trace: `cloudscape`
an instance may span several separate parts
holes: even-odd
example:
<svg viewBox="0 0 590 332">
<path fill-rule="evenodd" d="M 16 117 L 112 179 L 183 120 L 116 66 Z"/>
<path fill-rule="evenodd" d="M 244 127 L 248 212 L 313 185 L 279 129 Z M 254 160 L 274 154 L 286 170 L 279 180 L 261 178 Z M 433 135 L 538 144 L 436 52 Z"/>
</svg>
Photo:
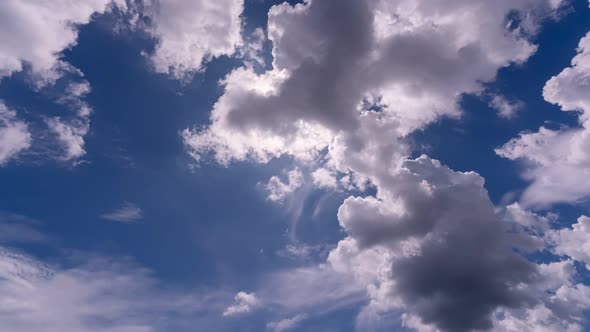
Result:
<svg viewBox="0 0 590 332">
<path fill-rule="evenodd" d="M 0 332 L 258 332 L 262 331 L 571 332 L 590 331 L 590 2 L 581 0 L 0 0 Z"/>
</svg>

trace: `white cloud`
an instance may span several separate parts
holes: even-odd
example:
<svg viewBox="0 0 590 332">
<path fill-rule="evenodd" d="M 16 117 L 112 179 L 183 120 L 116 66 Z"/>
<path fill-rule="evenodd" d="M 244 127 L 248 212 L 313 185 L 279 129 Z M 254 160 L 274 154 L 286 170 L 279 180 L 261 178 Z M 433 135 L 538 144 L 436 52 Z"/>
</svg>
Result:
<svg viewBox="0 0 590 332">
<path fill-rule="evenodd" d="M 42 1 L 32 0 L 8 0 L 0 3 L 0 39 L 4 40 L 0 48 L 0 80 L 17 72 L 26 71 L 27 78 L 33 85 L 36 91 L 41 92 L 43 88 L 53 87 L 58 79 L 64 78 L 66 87 L 56 102 L 74 110 L 76 115 L 56 116 L 46 119 L 46 125 L 56 136 L 57 140 L 63 147 L 63 152 L 59 155 L 52 153 L 54 157 L 63 160 L 74 160 L 84 155 L 84 137 L 89 130 L 91 108 L 82 100 L 90 90 L 90 85 L 85 80 L 68 82 L 71 75 L 80 79 L 84 76 L 79 70 L 63 60 L 63 51 L 74 47 L 77 42 L 79 27 L 89 23 L 95 15 L 105 13 L 115 6 L 126 9 L 125 0 L 93 0 L 72 2 L 68 0 Z M 31 147 L 30 134 L 26 145 L 21 134 L 21 146 Z"/>
<path fill-rule="evenodd" d="M 337 188 L 338 184 L 335 174 L 329 170 L 324 168 L 319 168 L 313 172 L 312 171 L 313 184 L 320 188 L 333 188 L 331 189 Z"/>
<path fill-rule="evenodd" d="M 525 61 L 537 48 L 525 37 L 538 31 L 538 22 L 558 6 L 555 1 L 455 1 L 443 3 L 439 1 L 347 1 L 310 1 L 293 6 L 285 4 L 275 6 L 269 11 L 268 36 L 273 46 L 273 69 L 259 74 L 251 68 L 238 68 L 221 81 L 226 91 L 213 107 L 210 127 L 203 129 L 188 129 L 183 132 L 183 138 L 189 152 L 197 160 L 210 153 L 221 163 L 250 158 L 263 162 L 282 155 L 289 155 L 304 161 L 314 160 L 339 137 L 352 145 L 347 148 L 361 151 L 365 145 L 375 147 L 379 144 L 374 136 L 387 133 L 387 142 L 403 150 L 395 140 L 444 116 L 460 116 L 457 102 L 461 94 L 482 91 L 481 82 L 493 80 L 499 68 Z M 506 16 L 518 12 L 520 27 L 510 31 Z M 378 129 L 376 135 L 369 128 Z"/>
<path fill-rule="evenodd" d="M 33 219 L 20 215 L 0 212 L 0 244 L 39 243 L 45 243 L 49 241 L 50 237 L 34 228 L 40 223 Z"/>
<path fill-rule="evenodd" d="M 496 95 L 492 97 L 489 103 L 489 106 L 497 111 L 499 116 L 506 119 L 510 119 L 516 117 L 518 112 L 524 107 L 524 102 L 517 100 L 509 100 L 500 95 Z"/>
<path fill-rule="evenodd" d="M 494 331 L 505 332 L 533 331 L 554 332 L 583 332 L 584 312 L 590 309 L 590 287 L 575 283 L 576 274 L 572 261 L 565 260 L 565 261 L 539 265 L 539 271 L 544 282 L 537 287 L 536 293 L 541 295 L 537 303 L 527 308 L 519 310 L 510 310 L 500 309 L 496 314 L 494 324 Z"/>
<path fill-rule="evenodd" d="M 0 38 L 3 42 L 0 46 L 0 79 L 4 77 L 23 70 L 26 66 L 30 66 L 33 79 L 37 85 L 44 85 L 55 81 L 67 65 L 60 60 L 61 52 L 75 45 L 78 34 L 78 27 L 88 23 L 95 13 L 104 13 L 114 1 L 108 0 L 93 0 L 81 1 L 57 0 L 51 1 L 23 0 L 4 0 L 0 4 Z"/>
<path fill-rule="evenodd" d="M 194 1 L 174 0 L 147 0 L 142 3 L 143 7 L 143 14 L 151 17 L 151 24 L 145 28 L 157 41 L 156 49 L 149 57 L 156 71 L 169 74 L 179 79 L 183 79 L 200 70 L 206 62 L 212 58 L 224 55 L 232 55 L 238 47 L 242 45 L 242 39 L 241 35 L 242 21 L 241 16 L 244 4 L 242 0 L 228 0 L 216 1 L 198 0 Z"/>
<path fill-rule="evenodd" d="M 4 165 L 13 158 L 17 157 L 19 153 L 29 148 L 30 148 L 32 139 L 26 123 L 16 119 L 16 112 L 10 110 L 0 99 L 0 166 Z"/>
<path fill-rule="evenodd" d="M 373 180 L 378 189 L 376 197 L 351 197 L 345 200 L 338 212 L 338 220 L 349 235 L 330 255 L 329 260 L 339 270 L 348 270 L 366 283 L 371 301 L 368 307 L 359 318 L 359 324 L 367 324 L 366 316 L 370 311 L 375 313 L 402 310 L 419 319 L 426 325 L 434 326 L 442 331 L 466 331 L 491 328 L 493 310 L 503 307 L 516 308 L 526 305 L 529 294 L 515 286 L 533 283 L 536 266 L 514 252 L 508 236 L 483 185 L 484 181 L 478 174 L 455 172 L 427 157 L 423 156 L 415 160 L 407 160 L 387 174 L 381 174 Z M 453 287 L 459 283 L 471 286 Z"/>
<path fill-rule="evenodd" d="M 266 303 L 278 305 L 266 299 L 289 298 L 283 305 L 300 313 L 306 311 L 317 296 L 302 292 L 307 289 L 317 289 L 344 303 L 347 296 L 358 301 L 358 289 L 364 290 L 370 300 L 357 318 L 358 329 L 364 330 L 384 315 L 406 311 L 408 319 L 423 330 L 464 331 L 497 327 L 496 312 L 503 310 L 522 320 L 521 312 L 532 308 L 534 302 L 546 306 L 555 320 L 578 326 L 579 322 L 569 316 L 579 313 L 579 308 L 564 305 L 557 309 L 543 286 L 547 278 L 538 276 L 541 267 L 529 261 L 513 249 L 534 250 L 543 236 L 509 217 L 514 211 L 497 212 L 484 187 L 484 179 L 474 172 L 456 172 L 425 156 L 413 160 L 407 158 L 411 151 L 405 136 L 445 116 L 461 116 L 458 103 L 463 93 L 480 93 L 483 89 L 481 82 L 492 81 L 500 68 L 526 61 L 537 48 L 528 38 L 538 31 L 541 20 L 553 15 L 561 1 L 378 1 L 326 1 L 274 6 L 269 13 L 268 38 L 273 44 L 273 69 L 259 74 L 250 68 L 237 68 L 222 81 L 225 91 L 212 109 L 210 127 L 183 131 L 183 138 L 189 152 L 197 161 L 210 154 L 221 164 L 248 159 L 263 162 L 285 155 L 314 168 L 320 161 L 327 172 L 344 176 L 357 189 L 373 188 L 377 194 L 346 198 L 338 213 L 339 222 L 348 235 L 329 256 L 327 267 L 306 270 L 310 275 L 289 271 L 292 282 L 281 283 L 283 296 L 257 291 Z M 337 276 L 329 289 L 314 288 L 311 279 L 320 278 L 318 271 Z M 567 292 L 584 293 L 582 285 L 570 285 Z M 523 228 L 522 234 L 509 234 L 510 226 Z M 277 178 L 277 188 L 288 186 Z M 520 213 L 520 222 L 526 222 L 526 214 Z M 329 304 L 318 301 L 316 307 Z"/>
<path fill-rule="evenodd" d="M 101 215 L 101 218 L 109 220 L 114 221 L 125 223 L 134 223 L 142 219 L 143 219 L 143 212 L 141 208 L 134 204 L 129 202 L 124 202 L 122 206 L 118 208 L 113 211 Z"/>
<path fill-rule="evenodd" d="M 223 315 L 227 317 L 232 316 L 240 315 L 249 313 L 256 309 L 260 306 L 260 301 L 255 293 L 248 293 L 241 291 L 236 294 L 234 300 L 235 302 L 224 310 Z"/>
<path fill-rule="evenodd" d="M 67 267 L 46 264 L 34 258 L 6 248 L 0 248 L 0 291 L 2 298 L 0 309 L 0 331 L 70 332 L 148 332 L 181 330 L 202 331 L 217 327 L 207 319 L 215 310 L 219 310 L 220 300 L 210 294 L 201 294 L 194 292 L 181 292 L 163 287 L 152 276 L 150 271 L 135 264 L 128 260 L 115 260 L 93 255 L 84 255 L 70 261 Z"/>
<path fill-rule="evenodd" d="M 588 93 L 590 86 L 590 33 L 580 41 L 578 53 L 572 61 L 572 65 L 548 81 L 544 88 L 543 95 L 547 101 L 560 106 L 563 111 L 574 111 L 579 112 L 580 128 L 566 128 L 558 130 L 553 130 L 541 127 L 537 133 L 524 132 L 495 151 L 501 156 L 515 160 L 521 160 L 526 168 L 522 176 L 531 182 L 530 186 L 524 191 L 521 200 L 524 205 L 539 206 L 546 206 L 554 203 L 563 202 L 573 203 L 587 198 L 590 193 L 590 120 L 590 97 Z"/>
<path fill-rule="evenodd" d="M 590 218 L 586 216 L 582 216 L 578 218 L 577 223 L 573 224 L 571 229 L 563 229 L 554 231 L 550 234 L 551 240 L 555 246 L 555 254 L 568 256 L 575 260 L 585 263 L 589 271 L 590 269 Z"/>
<path fill-rule="evenodd" d="M 292 317 L 283 319 L 282 320 L 269 322 L 267 325 L 267 329 L 274 332 L 281 332 L 285 331 L 290 330 L 296 327 L 307 318 L 306 317 L 305 315 L 299 314 L 301 315 L 296 315 Z"/>
<path fill-rule="evenodd" d="M 320 264 L 273 271 L 262 276 L 256 293 L 266 307 L 275 312 L 279 313 L 281 317 L 290 317 L 304 314 L 308 318 L 312 315 L 317 316 L 347 308 L 352 308 L 366 301 L 365 286 L 357 281 L 349 274 L 337 270 L 328 264 Z"/>
<path fill-rule="evenodd" d="M 273 201 L 279 201 L 286 197 L 289 194 L 293 192 L 300 187 L 303 183 L 303 175 L 299 169 L 296 168 L 288 172 L 287 183 L 282 182 L 280 178 L 276 176 L 271 177 L 266 185 L 266 189 L 269 195 L 268 198 Z"/>
</svg>

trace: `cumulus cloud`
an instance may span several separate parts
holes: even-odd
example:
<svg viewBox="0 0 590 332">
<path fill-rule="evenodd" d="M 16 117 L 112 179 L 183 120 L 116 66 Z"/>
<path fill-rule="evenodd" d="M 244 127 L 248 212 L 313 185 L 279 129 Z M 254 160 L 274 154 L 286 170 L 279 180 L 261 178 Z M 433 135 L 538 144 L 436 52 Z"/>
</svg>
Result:
<svg viewBox="0 0 590 332">
<path fill-rule="evenodd" d="M 148 55 L 153 67 L 157 72 L 169 74 L 176 78 L 181 79 L 189 78 L 194 73 L 202 69 L 204 64 L 212 58 L 227 55 L 232 55 L 242 43 L 242 37 L 241 33 L 242 23 L 241 16 L 244 4 L 242 0 L 209 1 L 205 0 L 190 1 L 178 0 L 167 1 L 153 0 L 140 1 L 140 14 L 150 18 L 150 23 L 142 27 L 155 38 L 157 42 L 154 53 Z"/>
<path fill-rule="evenodd" d="M 486 330 L 519 322 L 526 325 L 532 319 L 523 312 L 544 311 L 549 320 L 539 320 L 535 324 L 550 331 L 559 331 L 550 327 L 552 323 L 580 328 L 582 311 L 589 307 L 584 301 L 579 305 L 568 306 L 569 297 L 583 297 L 588 287 L 573 282 L 574 268 L 567 275 L 555 272 L 560 263 L 551 266 L 535 265 L 513 249 L 529 246 L 527 237 L 541 234 L 523 232 L 518 239 L 510 232 L 515 226 L 502 220 L 483 186 L 484 180 L 474 172 L 456 172 L 425 156 L 416 159 L 403 161 L 388 177 L 375 179 L 378 189 L 376 197 L 352 197 L 345 200 L 338 213 L 339 222 L 349 235 L 330 254 L 328 260 L 335 269 L 348 272 L 368 285 L 368 291 L 371 301 L 360 313 L 357 322 L 360 330 L 367 330 L 381 314 L 393 311 L 406 312 L 404 324 L 419 331 L 461 331 Z M 514 205 L 509 218 L 512 223 L 548 231 L 546 219 L 532 214 L 528 215 Z M 555 292 L 561 295 L 547 296 Z"/>
<path fill-rule="evenodd" d="M 489 106 L 497 111 L 499 116 L 506 119 L 510 119 L 516 117 L 518 112 L 524 107 L 524 102 L 517 100 L 509 100 L 500 95 L 496 95 L 492 97 L 489 103 Z"/>
<path fill-rule="evenodd" d="M 79 70 L 63 60 L 63 51 L 74 47 L 77 42 L 79 27 L 89 23 L 95 15 L 106 13 L 114 7 L 126 9 L 125 0 L 94 0 L 73 2 L 66 0 L 58 0 L 49 2 L 8 0 L 0 3 L 0 36 L 3 42 L 0 46 L 0 79 L 25 70 L 28 78 L 37 92 L 41 92 L 45 89 L 55 88 L 55 83 L 60 79 L 64 79 L 65 90 L 60 93 L 57 103 L 75 111 L 74 115 L 57 116 L 46 118 L 45 122 L 48 128 L 54 135 L 63 148 L 63 153 L 53 156 L 62 160 L 74 160 L 84 155 L 84 137 L 89 130 L 91 108 L 82 100 L 90 90 L 90 84 L 82 79 L 83 75 Z M 12 155 L 31 145 L 31 134 L 24 134 L 26 127 L 19 121 L 18 126 L 12 130 L 12 140 L 2 140 L 2 144 L 15 144 L 15 140 L 21 143 L 5 153 Z M 0 164 L 3 160 L 4 147 L 0 151 Z M 20 136 L 16 135 L 16 128 L 21 132 Z"/>
<path fill-rule="evenodd" d="M 248 293 L 241 291 L 236 294 L 234 298 L 234 303 L 228 307 L 223 311 L 223 316 L 234 316 L 249 313 L 258 308 L 260 304 L 260 300 L 258 298 L 255 293 Z"/>
<path fill-rule="evenodd" d="M 269 180 L 265 187 L 268 193 L 268 198 L 273 201 L 279 201 L 286 197 L 289 194 L 293 192 L 300 187 L 303 183 L 303 175 L 299 169 L 296 168 L 288 172 L 287 177 L 287 182 L 282 182 L 280 178 L 276 176 L 272 176 Z"/>
<path fill-rule="evenodd" d="M 335 174 L 329 170 L 325 168 L 319 168 L 313 172 L 312 171 L 313 184 L 320 188 L 337 188 L 338 184 Z"/>
<path fill-rule="evenodd" d="M 391 307 L 405 310 L 421 319 L 425 324 L 432 325 L 444 331 L 466 331 L 492 328 L 491 314 L 499 307 L 516 308 L 527 304 L 531 299 L 520 287 L 536 280 L 536 267 L 514 252 L 506 240 L 505 233 L 483 186 L 484 180 L 475 173 L 454 172 L 435 161 L 424 156 L 414 160 L 406 160 L 390 178 L 381 179 L 376 197 L 348 198 L 339 209 L 338 215 L 339 221 L 350 237 L 332 252 L 329 259 L 339 265 L 364 251 L 378 246 L 387 251 L 388 263 L 383 264 L 382 279 L 375 287 L 374 301 L 387 301 Z"/>
<path fill-rule="evenodd" d="M 588 175 L 590 171 L 590 119 L 588 113 L 590 109 L 590 79 L 590 33 L 580 41 L 577 54 L 572 61 L 571 67 L 565 69 L 546 83 L 543 92 L 544 97 L 547 101 L 560 106 L 563 111 L 577 111 L 580 127 L 555 130 L 542 127 L 536 132 L 524 132 L 496 150 L 499 155 L 510 159 L 522 161 L 525 168 L 523 177 L 532 182 L 524 192 L 521 200 L 524 205 L 543 206 L 561 202 L 577 202 L 587 197 L 590 192 L 590 179 Z"/>
<path fill-rule="evenodd" d="M 383 128 L 388 134 L 389 140 L 403 136 L 434 121 L 442 116 L 459 116 L 458 100 L 461 94 L 482 91 L 481 82 L 492 80 L 499 68 L 525 61 L 537 48 L 526 38 L 537 31 L 539 21 L 560 5 L 555 1 L 454 1 L 450 3 L 437 1 L 310 1 L 293 6 L 282 4 L 271 8 L 268 21 L 268 37 L 272 44 L 273 68 L 260 74 L 250 68 L 237 68 L 222 81 L 225 92 L 215 105 L 211 115 L 211 125 L 205 129 L 188 129 L 183 132 L 183 139 L 191 155 L 198 159 L 210 153 L 221 163 L 250 158 L 264 162 L 281 155 L 289 155 L 301 160 L 312 160 L 333 144 L 334 137 L 355 135 L 370 126 Z M 360 149 L 367 137 L 350 139 Z M 509 14 L 514 14 L 518 23 L 508 24 Z M 376 112 L 379 116 L 365 116 Z"/>
<path fill-rule="evenodd" d="M 122 206 L 110 212 L 101 215 L 101 218 L 106 219 L 111 221 L 115 221 L 125 223 L 134 223 L 142 219 L 143 219 L 143 213 L 142 209 L 133 203 L 129 202 L 124 202 Z"/>
<path fill-rule="evenodd" d="M 16 157 L 21 152 L 29 148 L 30 148 L 32 139 L 26 123 L 17 119 L 15 111 L 11 110 L 0 100 L 0 166 L 5 165 L 10 160 Z"/>
<path fill-rule="evenodd" d="M 554 321 L 576 327 L 580 326 L 576 316 L 585 305 L 567 307 L 561 299 L 547 295 L 569 282 L 564 279 L 549 286 L 543 267 L 529 261 L 518 252 L 534 250 L 545 234 L 536 228 L 529 229 L 509 216 L 521 207 L 499 213 L 485 191 L 483 178 L 473 172 L 456 172 L 425 156 L 408 160 L 411 149 L 406 136 L 444 116 L 457 117 L 461 115 L 458 103 L 462 94 L 483 92 L 482 82 L 493 80 L 499 68 L 526 61 L 537 48 L 529 39 L 538 31 L 540 22 L 560 9 L 561 1 L 328 1 L 275 5 L 269 12 L 268 37 L 272 44 L 273 68 L 260 74 L 247 66 L 234 70 L 222 82 L 224 93 L 213 107 L 208 128 L 186 129 L 182 134 L 188 152 L 197 160 L 210 156 L 222 164 L 248 159 L 263 162 L 285 155 L 314 168 L 320 162 L 325 171 L 315 170 L 311 176 L 318 185 L 333 186 L 333 181 L 326 180 L 326 173 L 342 177 L 340 182 L 365 192 L 363 196 L 347 198 L 338 211 L 339 222 L 348 235 L 328 257 L 329 266 L 321 268 L 353 277 L 349 287 L 365 290 L 370 301 L 357 318 L 358 330 L 369 330 L 375 320 L 389 313 L 406 313 L 406 324 L 418 330 L 464 331 L 491 329 L 501 325 L 496 315 L 501 312 L 515 322 L 530 322 L 523 312 L 537 308 Z M 585 288 L 572 282 L 562 291 L 580 296 Z M 549 320 L 538 319 L 535 326 L 550 326 Z M 342 288 L 337 289 L 338 299 L 344 300 Z M 512 234 L 511 229 L 520 228 L 523 234 Z M 520 222 L 526 222 L 525 213 L 520 213 Z M 366 195 L 368 187 L 377 193 Z M 292 275 L 307 281 L 306 275 Z"/>
<path fill-rule="evenodd" d="M 0 39 L 4 40 L 0 48 L 0 78 L 19 72 L 30 66 L 32 77 L 37 85 L 44 85 L 55 81 L 67 65 L 60 60 L 62 51 L 75 45 L 77 40 L 79 26 L 88 23 L 95 13 L 103 13 L 108 10 L 110 5 L 122 5 L 123 1 L 100 0 L 78 1 L 74 2 L 66 0 L 48 1 L 31 1 L 7 0 L 0 3 Z"/>
<path fill-rule="evenodd" d="M 550 236 L 552 241 L 555 246 L 555 252 L 559 255 L 563 255 L 568 256 L 575 260 L 585 263 L 589 271 L 590 269 L 590 218 L 586 216 L 582 216 L 578 218 L 577 223 L 573 224 L 571 229 L 563 229 L 552 232 Z"/>
</svg>

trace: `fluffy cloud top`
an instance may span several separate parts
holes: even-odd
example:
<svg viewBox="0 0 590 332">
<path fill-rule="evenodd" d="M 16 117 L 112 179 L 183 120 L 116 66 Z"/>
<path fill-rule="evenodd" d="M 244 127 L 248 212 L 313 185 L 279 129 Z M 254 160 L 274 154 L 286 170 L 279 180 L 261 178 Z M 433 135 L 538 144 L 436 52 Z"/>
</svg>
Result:
<svg viewBox="0 0 590 332">
<path fill-rule="evenodd" d="M 589 271 L 590 269 L 590 218 L 586 216 L 581 216 L 573 226 L 571 229 L 564 229 L 552 232 L 551 235 L 552 241 L 555 246 L 556 254 L 568 256 L 578 261 L 585 263 Z"/>
<path fill-rule="evenodd" d="M 234 300 L 235 302 L 224 310 L 223 316 L 234 316 L 248 313 L 252 311 L 257 308 L 260 304 L 259 300 L 255 293 L 248 293 L 241 291 L 236 294 Z"/>
<path fill-rule="evenodd" d="M 331 144 L 334 138 L 342 133 L 355 133 L 372 122 L 388 131 L 389 137 L 403 136 L 445 115 L 458 116 L 457 100 L 461 94 L 480 91 L 482 87 L 479 82 L 492 80 L 499 68 L 525 60 L 537 49 L 526 37 L 535 33 L 541 20 L 561 3 L 554 1 L 444 1 L 336 1 L 309 1 L 293 6 L 286 4 L 275 6 L 269 11 L 268 36 L 273 45 L 273 69 L 260 74 L 249 68 L 237 68 L 222 81 L 226 91 L 215 105 L 211 115 L 211 124 L 208 128 L 183 131 L 183 138 L 190 153 L 197 159 L 210 152 L 222 163 L 250 158 L 262 161 L 285 154 L 304 160 L 312 159 Z M 379 114 L 376 119 L 363 115 L 376 110 Z M 517 24 L 509 20 L 509 14 L 516 18 Z M 361 147 L 363 143 L 356 139 L 356 146 Z"/>
<path fill-rule="evenodd" d="M 289 194 L 293 192 L 300 187 L 303 183 L 303 175 L 299 169 L 296 168 L 288 172 L 287 181 L 285 184 L 278 176 L 272 176 L 266 185 L 266 189 L 268 192 L 268 198 L 273 201 L 279 201 Z"/>
<path fill-rule="evenodd" d="M 329 256 L 330 266 L 337 271 L 354 276 L 358 283 L 366 285 L 370 301 L 357 318 L 359 330 L 368 330 L 376 318 L 387 312 L 406 312 L 406 325 L 421 331 L 463 331 L 495 329 L 513 330 L 513 326 L 532 326 L 558 332 L 557 326 L 567 326 L 573 330 L 580 329 L 580 314 L 587 306 L 586 302 L 569 307 L 562 304 L 587 291 L 567 276 L 549 284 L 550 276 L 542 271 L 551 269 L 531 262 L 514 250 L 532 251 L 544 235 L 529 232 L 516 220 L 505 221 L 488 197 L 483 180 L 478 174 L 455 172 L 426 156 L 415 159 L 406 159 L 411 150 L 405 136 L 444 116 L 460 116 L 458 102 L 462 94 L 482 92 L 481 82 L 493 80 L 498 69 L 527 59 L 537 48 L 527 38 L 536 33 L 541 20 L 555 13 L 562 1 L 333 1 L 305 1 L 295 6 L 285 4 L 273 7 L 269 13 L 268 38 L 273 44 L 273 68 L 260 74 L 248 67 L 236 69 L 221 82 L 226 90 L 214 106 L 209 128 L 183 131 L 183 137 L 190 154 L 199 160 L 210 153 L 222 165 L 235 160 L 253 159 L 262 163 L 285 154 L 309 165 L 323 165 L 311 175 L 318 186 L 333 187 L 334 182 L 326 180 L 328 174 L 347 179 L 353 187 L 362 190 L 370 185 L 377 195 L 347 198 L 339 209 L 338 220 L 348 235 Z M 517 107 L 497 98 L 494 106 L 507 115 Z M 522 226 L 523 234 L 513 235 L 509 229 Z"/>
<path fill-rule="evenodd" d="M 75 45 L 77 38 L 79 25 L 87 24 L 95 13 L 104 13 L 113 2 L 112 0 L 96 0 L 80 1 L 58 0 L 52 1 L 30 0 L 5 0 L 0 5 L 0 38 L 3 42 L 0 46 L 0 78 L 10 75 L 23 69 L 29 65 L 37 84 L 43 84 L 52 82 L 60 76 L 60 72 L 66 64 L 61 62 L 61 52 Z M 123 1 L 117 0 L 118 4 L 123 4 Z"/>
<path fill-rule="evenodd" d="M 568 274 L 557 273 L 556 268 L 566 263 L 553 263 L 552 268 L 545 265 L 535 265 L 513 249 L 526 250 L 538 233 L 521 231 L 516 238 L 513 232 L 516 224 L 540 230 L 548 230 L 547 220 L 532 214 L 525 213 L 516 206 L 512 206 L 508 223 L 499 215 L 483 187 L 484 181 L 478 174 L 456 172 L 425 156 L 413 160 L 406 160 L 387 177 L 376 178 L 378 189 L 376 197 L 349 197 L 340 208 L 337 218 L 349 235 L 331 252 L 328 260 L 335 269 L 349 273 L 368 285 L 368 291 L 371 301 L 356 319 L 360 330 L 368 329 L 381 314 L 393 311 L 406 312 L 405 324 L 419 331 L 462 331 L 485 330 L 518 331 L 513 326 L 537 326 L 526 331 L 561 331 L 560 327 L 569 326 L 573 332 L 581 329 L 581 312 L 589 308 L 589 302 L 584 300 L 578 305 L 566 305 L 575 298 L 580 297 L 588 291 L 588 287 L 574 282 L 575 269 L 571 268 Z M 534 316 L 542 312 L 545 318 Z"/>
<path fill-rule="evenodd" d="M 572 111 L 579 112 L 580 128 L 567 128 L 559 130 L 553 130 L 541 127 L 538 132 L 531 133 L 527 132 L 521 133 L 519 137 L 513 139 L 497 150 L 497 154 L 510 159 L 523 161 L 526 168 L 523 176 L 532 182 L 523 194 L 522 200 L 524 204 L 543 206 L 560 202 L 576 202 L 588 197 L 590 190 L 590 93 L 590 33 L 580 41 L 578 49 L 579 54 L 575 56 L 570 67 L 565 69 L 546 83 L 543 94 L 547 101 L 560 106 L 563 111 Z"/>
<path fill-rule="evenodd" d="M 228 0 L 216 1 L 198 0 L 194 1 L 174 0 L 147 0 L 142 2 L 143 8 L 143 14 L 150 17 L 151 23 L 147 31 L 158 40 L 155 52 L 149 56 L 155 70 L 162 73 L 168 73 L 179 79 L 185 78 L 191 74 L 202 69 L 205 62 L 214 57 L 225 55 L 232 55 L 242 43 L 241 31 L 242 25 L 241 16 L 244 4 L 242 0 Z"/>
<path fill-rule="evenodd" d="M 394 308 L 398 307 L 418 317 L 426 324 L 432 325 L 444 331 L 467 331 L 492 328 L 492 313 L 500 307 L 515 308 L 525 305 L 531 300 L 521 287 L 536 280 L 536 267 L 514 252 L 483 186 L 484 180 L 475 173 L 455 172 L 424 156 L 414 160 L 408 160 L 389 178 L 381 180 L 377 197 L 348 198 L 339 209 L 338 218 L 349 235 L 329 257 L 336 266 L 343 266 L 343 261 L 350 261 L 364 251 L 379 247 L 386 251 L 389 262 L 382 265 L 381 279 L 376 285 L 373 301 L 385 301 Z"/>
</svg>

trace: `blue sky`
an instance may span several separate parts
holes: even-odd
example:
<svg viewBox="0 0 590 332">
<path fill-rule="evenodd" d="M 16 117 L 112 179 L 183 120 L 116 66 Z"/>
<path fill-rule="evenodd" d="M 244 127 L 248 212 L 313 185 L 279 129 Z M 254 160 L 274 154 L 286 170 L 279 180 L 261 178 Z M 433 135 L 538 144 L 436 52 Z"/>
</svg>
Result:
<svg viewBox="0 0 590 332">
<path fill-rule="evenodd" d="M 24 331 L 143 332 L 180 331 L 589 331 L 590 267 L 590 133 L 590 8 L 586 0 L 451 1 L 319 0 L 289 3 L 257 0 L 173 0 L 90 0 L 73 4 L 68 1 L 9 0 L 0 5 L 0 191 L 0 295 L 0 332 Z"/>
</svg>

